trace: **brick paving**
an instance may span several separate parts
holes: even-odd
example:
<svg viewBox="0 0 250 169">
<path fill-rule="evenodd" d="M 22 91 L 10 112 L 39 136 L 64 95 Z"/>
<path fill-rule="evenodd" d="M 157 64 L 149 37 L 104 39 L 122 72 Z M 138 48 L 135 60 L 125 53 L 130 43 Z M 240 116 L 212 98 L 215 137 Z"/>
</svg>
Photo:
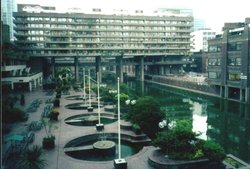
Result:
<svg viewBox="0 0 250 169">
<path fill-rule="evenodd" d="M 74 110 L 66 109 L 64 106 L 71 103 L 81 102 L 78 100 L 69 100 L 65 99 L 68 95 L 62 95 L 62 97 L 60 100 L 60 106 L 58 109 L 60 113 L 58 119 L 60 120 L 56 123 L 57 129 L 53 130 L 53 134 L 55 135 L 56 139 L 56 147 L 51 150 L 44 150 L 44 158 L 46 159 L 47 163 L 46 169 L 113 169 L 113 161 L 100 162 L 88 161 L 81 160 L 75 159 L 65 154 L 63 149 L 66 143 L 78 137 L 86 135 L 91 134 L 97 133 L 95 126 L 86 127 L 69 125 L 64 122 L 64 119 L 71 116 L 86 113 L 88 113 L 87 110 Z M 10 134 L 16 133 L 20 133 L 26 131 L 27 124 L 33 121 L 40 120 L 42 112 L 45 106 L 45 101 L 50 98 L 55 96 L 55 92 L 53 96 L 46 96 L 46 91 L 45 93 L 41 88 L 29 93 L 25 93 L 25 97 L 26 105 L 20 108 L 25 109 L 33 100 L 37 99 L 41 99 L 42 103 L 39 107 L 35 113 L 29 113 L 29 117 L 28 121 L 15 124 Z M 128 165 L 128 169 L 151 169 L 148 163 L 148 156 L 151 151 L 155 149 L 154 147 L 150 146 L 146 146 L 140 151 L 136 154 L 132 156 L 126 158 Z M 30 145 L 42 145 L 42 141 L 45 134 L 45 129 L 40 130 L 35 132 L 35 138 L 34 142 Z M 117 132 L 117 122 L 105 125 L 105 129 L 104 132 Z M 75 91 L 71 90 L 70 95 L 78 95 L 81 93 L 76 93 Z M 127 133 L 132 131 L 122 131 L 123 133 Z M 94 109 L 94 113 L 97 113 L 97 109 Z M 103 112 L 104 108 L 100 111 Z"/>
</svg>

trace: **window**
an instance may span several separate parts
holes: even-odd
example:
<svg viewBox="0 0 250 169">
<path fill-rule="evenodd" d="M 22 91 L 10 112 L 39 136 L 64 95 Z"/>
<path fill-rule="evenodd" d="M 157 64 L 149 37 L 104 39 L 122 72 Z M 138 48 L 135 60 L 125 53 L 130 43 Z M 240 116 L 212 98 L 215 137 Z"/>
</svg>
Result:
<svg viewBox="0 0 250 169">
<path fill-rule="evenodd" d="M 239 73 L 229 73 L 228 81 L 229 80 L 233 81 L 237 81 L 241 80 L 240 75 Z"/>
<path fill-rule="evenodd" d="M 221 65 L 220 61 L 222 60 L 218 58 L 210 58 L 212 59 L 208 59 L 208 65 L 213 66 L 217 66 Z"/>
<path fill-rule="evenodd" d="M 233 43 L 229 43 L 228 46 L 228 51 L 240 51 L 242 48 L 242 43 L 240 42 L 231 42 Z"/>
<path fill-rule="evenodd" d="M 221 73 L 219 72 L 208 72 L 208 78 L 213 79 L 219 79 L 221 77 Z"/>
<path fill-rule="evenodd" d="M 241 64 L 241 58 L 232 57 L 234 58 L 229 58 L 228 61 L 228 65 L 231 66 L 240 66 Z"/>
</svg>

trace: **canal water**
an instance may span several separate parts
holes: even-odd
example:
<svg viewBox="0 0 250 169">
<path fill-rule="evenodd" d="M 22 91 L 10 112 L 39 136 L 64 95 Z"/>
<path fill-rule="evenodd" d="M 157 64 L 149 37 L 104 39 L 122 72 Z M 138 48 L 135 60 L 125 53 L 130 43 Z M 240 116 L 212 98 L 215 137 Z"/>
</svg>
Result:
<svg viewBox="0 0 250 169">
<path fill-rule="evenodd" d="M 138 93 L 136 94 L 147 96 L 151 96 L 158 100 L 161 105 L 161 109 L 165 111 L 168 117 L 172 120 L 179 119 L 183 118 L 192 120 L 193 131 L 199 132 L 201 133 L 200 138 L 207 140 L 213 140 L 219 143 L 225 149 L 226 153 L 231 154 L 241 159 L 246 162 L 250 163 L 250 104 L 245 104 L 233 101 L 226 100 L 192 92 L 157 84 L 146 82 L 128 82 L 128 85 Z"/>
</svg>

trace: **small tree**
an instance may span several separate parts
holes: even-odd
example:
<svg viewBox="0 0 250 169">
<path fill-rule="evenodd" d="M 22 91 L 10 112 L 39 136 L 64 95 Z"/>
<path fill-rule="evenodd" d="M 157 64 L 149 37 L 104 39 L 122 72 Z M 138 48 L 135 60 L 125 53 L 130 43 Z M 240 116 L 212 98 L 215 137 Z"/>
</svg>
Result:
<svg viewBox="0 0 250 169">
<path fill-rule="evenodd" d="M 57 126 L 55 126 L 55 122 L 53 119 L 52 121 L 48 119 L 42 118 L 41 121 L 45 130 L 46 135 L 47 136 L 43 138 L 43 148 L 47 149 L 51 149 L 55 147 L 55 137 L 52 133 L 52 129 L 57 129 Z"/>
<path fill-rule="evenodd" d="M 170 158 L 174 159 L 189 160 L 193 160 L 206 157 L 207 158 L 212 161 L 221 162 L 225 157 L 224 151 L 222 147 L 219 145 L 213 142 L 209 141 L 205 141 L 197 138 L 200 134 L 193 132 L 192 129 L 191 120 L 177 120 L 176 125 L 169 129 L 165 131 L 159 133 L 156 138 L 153 142 L 154 145 L 160 147 L 161 151 L 165 153 L 170 156 Z"/>
<path fill-rule="evenodd" d="M 45 160 L 42 158 L 43 154 L 42 149 L 40 146 L 35 145 L 31 148 L 29 148 L 21 154 L 21 156 L 17 164 L 17 169 L 44 169 L 46 165 L 47 165 Z"/>
<path fill-rule="evenodd" d="M 133 123 L 138 124 L 145 133 L 150 137 L 155 137 L 155 135 L 159 130 L 158 124 L 165 116 L 165 115 L 160 109 L 160 104 L 154 99 L 151 97 L 147 96 L 145 97 L 139 98 L 136 102 L 136 103 L 131 109 L 129 113 L 128 111 L 128 120 L 129 120 Z"/>
<path fill-rule="evenodd" d="M 212 141 L 206 141 L 202 147 L 202 150 L 205 156 L 210 160 L 215 162 L 219 162 L 223 161 L 226 157 L 226 156 L 222 147 L 218 144 Z"/>
</svg>

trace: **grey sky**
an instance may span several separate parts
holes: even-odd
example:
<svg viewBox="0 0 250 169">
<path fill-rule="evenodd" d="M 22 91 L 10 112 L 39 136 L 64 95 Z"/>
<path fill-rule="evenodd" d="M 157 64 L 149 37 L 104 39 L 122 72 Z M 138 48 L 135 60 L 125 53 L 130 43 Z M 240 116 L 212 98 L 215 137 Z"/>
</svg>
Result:
<svg viewBox="0 0 250 169">
<path fill-rule="evenodd" d="M 17 3 L 23 3 L 36 4 L 56 6 L 59 9 L 66 9 L 72 7 L 76 7 L 84 9 L 91 8 L 101 8 L 118 9 L 116 8 L 123 9 L 146 9 L 169 8 L 184 8 L 193 9 L 194 16 L 195 18 L 204 19 L 208 27 L 209 27 L 217 31 L 221 30 L 222 26 L 223 26 L 224 22 L 243 22 L 246 17 L 250 17 L 250 9 L 249 11 L 250 1 L 248 0 L 233 0 L 229 1 L 223 0 L 34 0 L 16 0 Z"/>
</svg>

